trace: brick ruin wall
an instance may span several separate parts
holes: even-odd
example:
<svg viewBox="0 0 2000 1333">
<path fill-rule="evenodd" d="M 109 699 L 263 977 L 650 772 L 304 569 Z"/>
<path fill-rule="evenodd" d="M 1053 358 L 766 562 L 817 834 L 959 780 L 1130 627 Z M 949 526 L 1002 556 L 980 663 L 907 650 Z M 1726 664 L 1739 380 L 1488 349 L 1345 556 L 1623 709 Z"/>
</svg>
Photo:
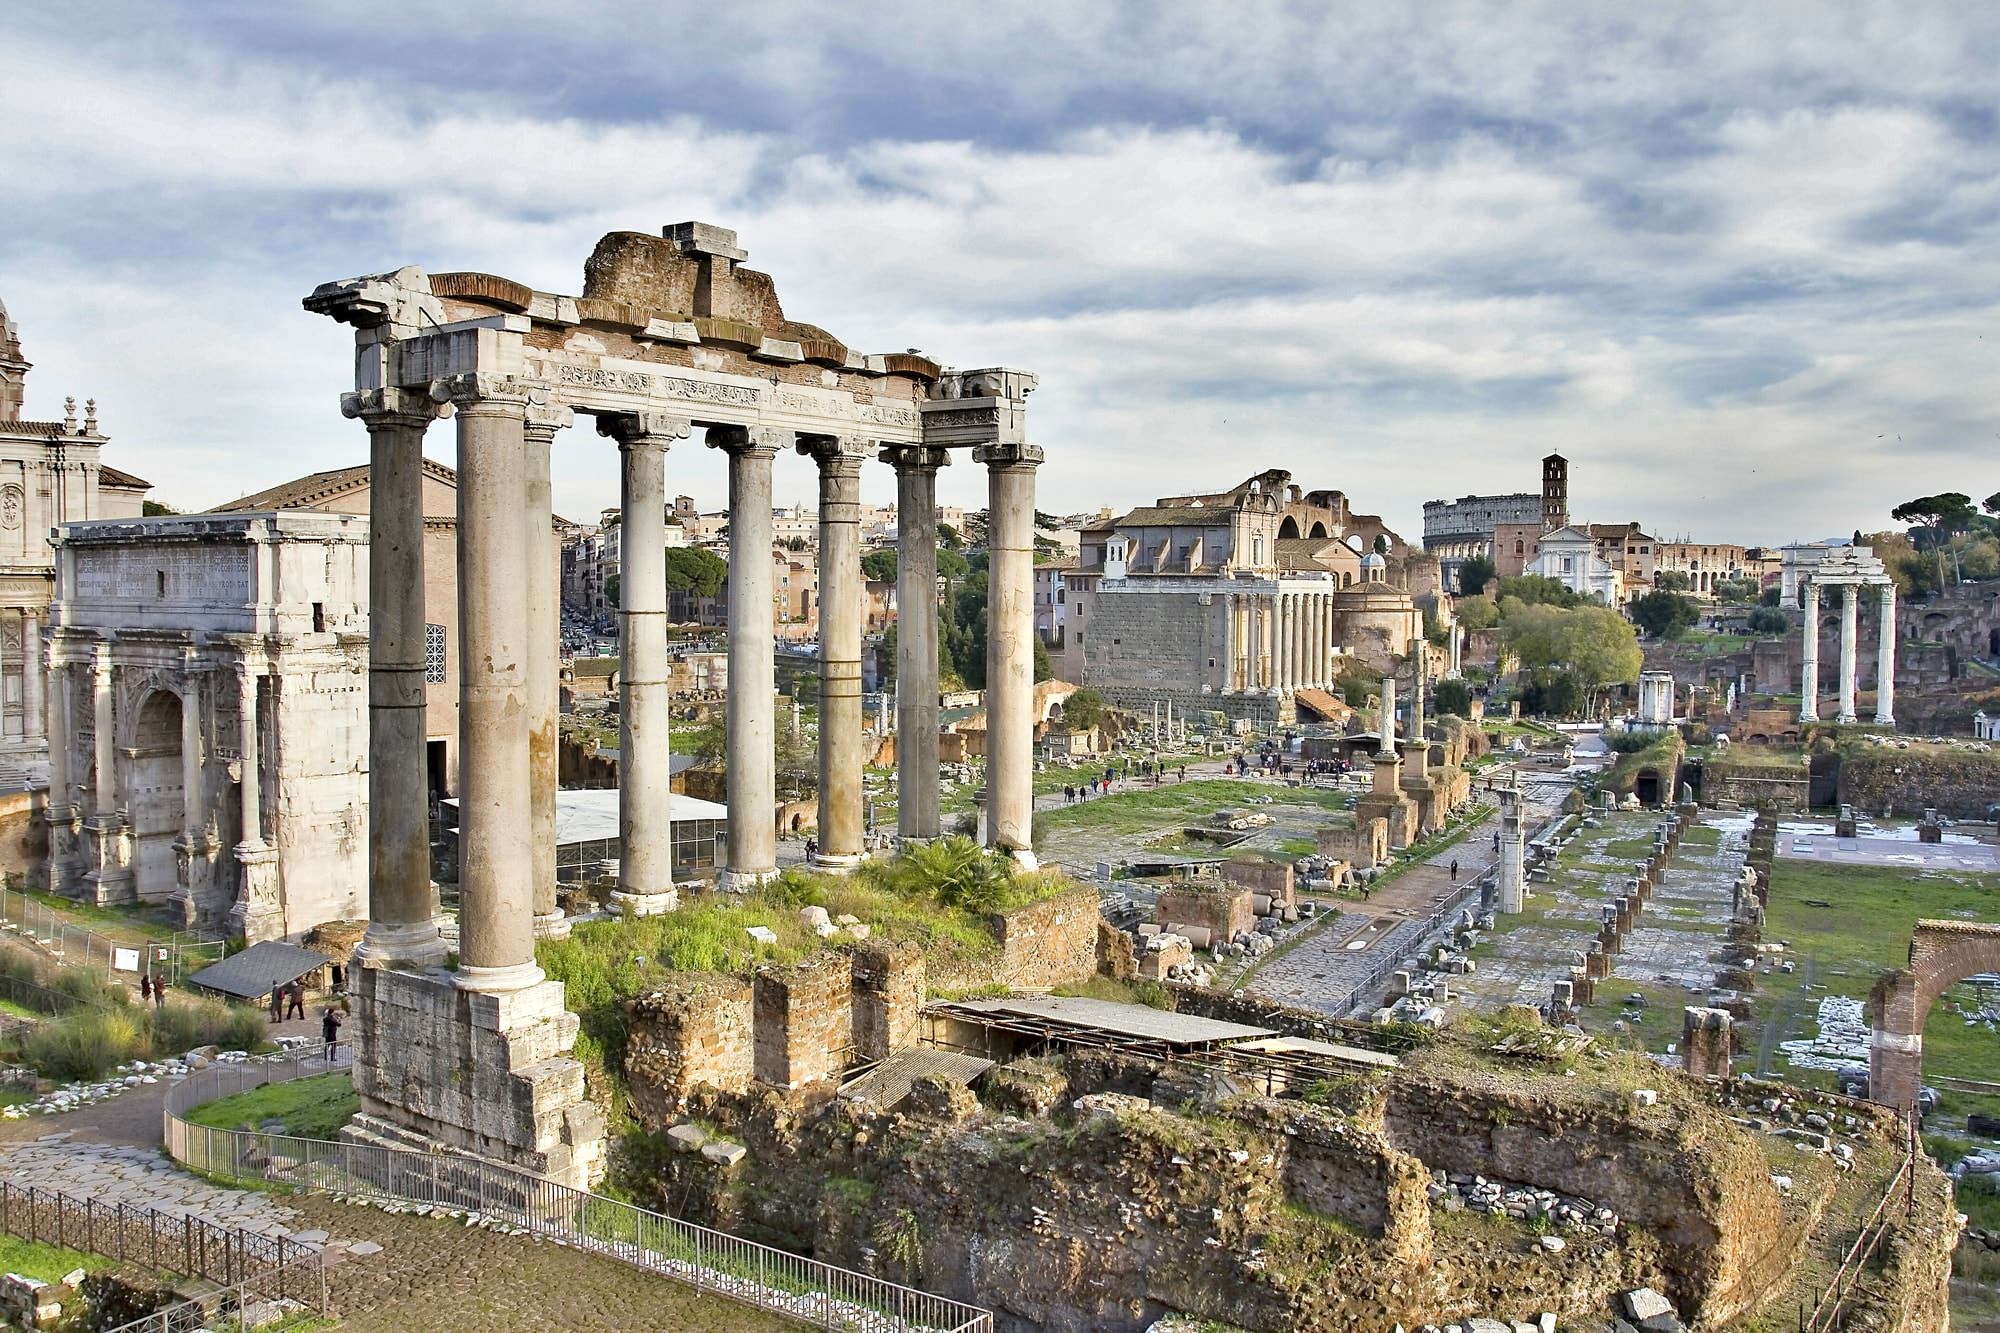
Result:
<svg viewBox="0 0 2000 1333">
<path fill-rule="evenodd" d="M 1838 801 L 1876 815 L 1892 809 L 1898 814 L 1916 818 L 1926 807 L 1935 807 L 1948 818 L 1986 820 L 1990 808 L 2000 803 L 2000 755 L 1972 752 L 1889 749 L 1844 756 L 1838 778 Z"/>
<path fill-rule="evenodd" d="M 846 1068 L 917 1043 L 925 997 L 931 991 L 963 991 L 989 986 L 1048 987 L 1093 976 L 1098 967 L 1100 913 L 1096 889 L 1082 886 L 988 920 L 998 948 L 995 956 L 932 972 L 919 946 L 880 939 L 825 951 L 793 965 L 760 967 L 752 980 L 709 975 L 678 979 L 636 998 L 630 1005 L 625 1061 L 634 1111 L 649 1129 L 672 1124 L 701 1087 L 737 1095 L 762 1087 L 803 1094 L 811 1101 L 831 1095 Z"/>
<path fill-rule="evenodd" d="M 1248 886 L 1182 884 L 1158 891 L 1155 918 L 1163 928 L 1169 925 L 1193 926 L 1208 929 L 1211 939 L 1231 940 L 1254 927 L 1253 892 Z"/>
<path fill-rule="evenodd" d="M 1406 1076 L 1391 1083 L 1383 1113 L 1388 1140 L 1436 1169 L 1523 1182 L 1593 1201 L 1646 1228 L 1662 1242 L 1665 1292 L 1685 1315 L 1698 1315 L 1705 1325 L 1721 1326 L 1749 1311 L 1763 1294 L 1788 1279 L 1805 1226 L 1787 1224 L 1764 1154 L 1750 1136 L 1714 1134 L 1697 1143 L 1686 1137 L 1687 1121 L 1677 1115 L 1586 1109 L 1524 1094 Z"/>
</svg>

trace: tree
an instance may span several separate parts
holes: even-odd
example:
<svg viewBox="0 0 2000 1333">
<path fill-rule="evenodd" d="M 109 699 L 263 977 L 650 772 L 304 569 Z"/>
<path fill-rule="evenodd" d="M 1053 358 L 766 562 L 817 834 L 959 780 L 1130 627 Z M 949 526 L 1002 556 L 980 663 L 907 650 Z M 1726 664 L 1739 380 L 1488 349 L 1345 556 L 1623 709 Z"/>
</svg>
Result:
<svg viewBox="0 0 2000 1333">
<path fill-rule="evenodd" d="M 622 580 L 619 574 L 607 575 L 604 581 L 604 594 L 607 604 L 614 608 L 618 608 L 622 605 L 619 600 Z"/>
<path fill-rule="evenodd" d="M 1501 579 L 1500 592 L 1501 600 L 1512 598 L 1526 604 L 1543 604 L 1566 608 L 1578 605 L 1583 599 L 1559 580 L 1542 575 L 1524 575 Z"/>
<path fill-rule="evenodd" d="M 953 525 L 941 522 L 937 526 L 938 541 L 941 549 L 947 549 L 955 552 L 961 550 L 964 544 L 963 539 L 958 531 Z"/>
<path fill-rule="evenodd" d="M 178 515 L 182 512 L 174 507 L 158 501 L 148 499 L 142 501 L 142 516 L 148 517 L 159 516 L 173 516 Z"/>
<path fill-rule="evenodd" d="M 1790 621 L 1783 611 L 1770 607 L 1759 606 L 1750 613 L 1746 623 L 1748 630 L 1754 634 L 1767 634 L 1782 635 L 1790 630 Z"/>
<path fill-rule="evenodd" d="M 1506 646 L 1531 672 L 1561 671 L 1571 677 L 1593 706 L 1598 692 L 1607 685 L 1636 680 L 1643 661 L 1633 626 L 1622 615 L 1604 606 L 1584 605 L 1565 610 L 1551 605 L 1519 604 L 1502 619 Z"/>
<path fill-rule="evenodd" d="M 1762 607 L 1777 608 L 1782 600 L 1782 589 L 1776 586 L 1765 589 L 1758 599 L 1758 604 Z"/>
<path fill-rule="evenodd" d="M 971 565 L 959 551 L 941 547 L 936 553 L 936 571 L 948 586 L 956 583 L 968 576 Z"/>
<path fill-rule="evenodd" d="M 883 548 L 866 553 L 861 560 L 861 569 L 865 579 L 875 582 L 893 582 L 897 579 L 899 563 L 897 550 L 893 548 Z"/>
<path fill-rule="evenodd" d="M 1929 529 L 1932 547 L 1936 556 L 1938 585 L 1941 589 L 1945 584 L 1943 555 L 1948 533 L 1969 526 L 1974 516 L 1970 497 L 1964 493 L 1946 492 L 1917 498 L 1896 507 L 1890 512 L 1893 520 Z"/>
<path fill-rule="evenodd" d="M 1460 594 L 1468 597 L 1482 595 L 1488 582 L 1497 576 L 1497 569 L 1492 559 L 1483 555 L 1470 557 L 1459 566 L 1457 581 Z"/>
<path fill-rule="evenodd" d="M 1457 622 L 1468 631 L 1492 628 L 1500 619 L 1500 608 L 1496 602 L 1483 596 L 1469 596 L 1456 601 L 1454 608 Z"/>
<path fill-rule="evenodd" d="M 1719 580 L 1714 586 L 1713 590 L 1716 597 L 1723 602 L 1733 604 L 1744 604 L 1754 601 L 1759 594 L 1759 587 L 1756 580 L 1749 578 Z"/>
<path fill-rule="evenodd" d="M 1046 644 L 1038 633 L 1033 639 L 1033 681 L 1039 683 L 1053 679 L 1053 664 Z"/>
<path fill-rule="evenodd" d="M 1462 717 L 1470 717 L 1471 690 L 1463 680 L 1445 680 L 1437 683 L 1432 696 L 1435 709 L 1439 714 L 1450 714 Z"/>
<path fill-rule="evenodd" d="M 1061 705 L 1065 724 L 1073 731 L 1086 731 L 1100 723 L 1104 718 L 1107 710 L 1101 694 L 1093 688 L 1084 687 L 1066 697 Z"/>
<path fill-rule="evenodd" d="M 1685 592 L 1692 590 L 1692 580 L 1688 574 L 1680 571 L 1660 570 L 1655 574 L 1654 585 L 1656 590 L 1671 592 Z"/>
<path fill-rule="evenodd" d="M 1631 605 L 1632 621 L 1646 632 L 1660 638 L 1673 639 L 1679 637 L 1699 619 L 1699 610 L 1694 600 L 1678 592 L 1655 590 L 1635 599 Z"/>
<path fill-rule="evenodd" d="M 711 597 L 719 595 L 725 586 L 728 570 L 727 562 L 709 550 L 695 547 L 667 548 L 666 555 L 666 585 L 669 590 L 688 591 L 698 596 Z"/>
</svg>

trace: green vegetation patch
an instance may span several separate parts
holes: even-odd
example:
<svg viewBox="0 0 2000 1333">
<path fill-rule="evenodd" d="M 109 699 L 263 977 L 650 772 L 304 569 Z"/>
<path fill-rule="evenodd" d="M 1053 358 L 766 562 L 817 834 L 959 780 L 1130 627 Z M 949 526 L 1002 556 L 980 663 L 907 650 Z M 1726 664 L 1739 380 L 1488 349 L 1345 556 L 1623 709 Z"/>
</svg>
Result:
<svg viewBox="0 0 2000 1333">
<path fill-rule="evenodd" d="M 348 1072 L 338 1071 L 257 1088 L 201 1105 L 183 1117 L 192 1123 L 220 1129 L 261 1129 L 266 1121 L 281 1121 L 287 1134 L 320 1139 L 333 1138 L 347 1121 L 360 1112 L 360 1100 Z"/>
<path fill-rule="evenodd" d="M 136 1060 L 166 1058 L 206 1044 L 233 1050 L 252 1050 L 266 1039 L 263 1010 L 207 998 L 175 998 L 162 1008 L 131 1003 L 123 989 L 105 988 L 98 1003 L 84 1004 L 16 1036 L 0 1049 L 0 1059 L 26 1064 L 44 1077 L 68 1082 L 101 1079 L 119 1066 Z M 82 974 L 66 970 L 64 977 Z"/>
<path fill-rule="evenodd" d="M 1243 806 L 1253 798 L 1283 804 L 1314 806 L 1331 811 L 1344 808 L 1343 793 L 1318 787 L 1285 788 L 1266 782 L 1225 779 L 1201 779 L 1103 796 L 1036 815 L 1038 834 L 1080 828 L 1111 834 L 1135 833 L 1183 822 L 1196 822 L 1221 809 Z M 1268 809 L 1260 805 L 1249 809 Z"/>
<path fill-rule="evenodd" d="M 114 1266 L 108 1259 L 59 1246 L 30 1241 L 10 1234 L 0 1233 L 0 1271 L 50 1282 L 57 1282 L 65 1275 L 79 1269 L 89 1272 L 101 1271 Z"/>
</svg>

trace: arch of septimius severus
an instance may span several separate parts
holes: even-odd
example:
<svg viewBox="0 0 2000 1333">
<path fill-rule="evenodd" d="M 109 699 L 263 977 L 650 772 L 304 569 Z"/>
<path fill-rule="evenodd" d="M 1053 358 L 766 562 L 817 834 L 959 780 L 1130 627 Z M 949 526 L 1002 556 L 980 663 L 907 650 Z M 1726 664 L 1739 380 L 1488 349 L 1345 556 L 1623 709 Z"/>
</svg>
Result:
<svg viewBox="0 0 2000 1333">
<path fill-rule="evenodd" d="M 819 835 L 824 868 L 852 867 L 862 855 L 861 579 L 857 522 L 860 470 L 871 451 L 896 470 L 899 520 L 899 833 L 919 839 L 939 833 L 935 595 L 937 471 L 959 450 L 987 468 L 989 490 L 987 842 L 1031 863 L 1034 474 L 1042 452 L 1026 442 L 1024 406 L 1035 377 L 1004 368 L 954 373 L 919 355 L 852 352 L 823 329 L 786 319 L 769 276 L 746 268 L 731 230 L 683 222 L 657 236 L 623 231 L 604 236 L 587 262 L 582 296 L 547 294 L 495 275 L 402 270 L 319 286 L 304 306 L 355 327 L 355 385 L 340 407 L 367 427 L 371 443 L 369 928 L 359 956 L 356 1082 L 364 1103 L 360 1134 L 389 1141 L 442 1140 L 571 1179 L 588 1176 L 602 1137 L 569 1050 L 577 1022 L 534 961 L 534 937 L 562 929 L 554 901 L 558 606 L 550 511 L 550 451 L 581 413 L 620 450 L 622 486 L 620 900 L 641 914 L 672 910 L 664 519 L 669 448 L 694 434 L 729 457 L 730 546 L 741 556 L 771 547 L 773 460 L 796 449 L 819 469 L 822 590 Z M 460 958 L 448 974 L 429 873 L 425 788 L 422 442 L 429 423 L 448 412 L 456 419 L 459 546 L 461 867 Z M 769 562 L 737 557 L 729 574 L 726 887 L 745 888 L 775 875 L 774 666 Z"/>
</svg>

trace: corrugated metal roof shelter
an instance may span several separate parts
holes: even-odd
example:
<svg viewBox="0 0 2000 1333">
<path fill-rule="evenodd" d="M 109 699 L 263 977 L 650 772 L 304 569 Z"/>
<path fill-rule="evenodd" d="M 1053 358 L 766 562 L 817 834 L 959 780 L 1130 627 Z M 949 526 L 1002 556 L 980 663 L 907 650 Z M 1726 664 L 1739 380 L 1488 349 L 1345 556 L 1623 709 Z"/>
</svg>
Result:
<svg viewBox="0 0 2000 1333">
<path fill-rule="evenodd" d="M 941 1077 L 967 1086 L 993 1066 L 995 1062 L 977 1057 L 925 1047 L 912 1047 L 895 1051 L 872 1069 L 842 1087 L 838 1096 L 850 1100 L 864 1100 L 886 1108 L 895 1106 L 907 1096 L 915 1082 L 925 1077 Z"/>
<path fill-rule="evenodd" d="M 187 979 L 192 986 L 243 999 L 266 998 L 274 985 L 287 984 L 328 964 L 330 959 L 325 955 L 280 941 L 262 941 L 193 974 Z"/>
<path fill-rule="evenodd" d="M 948 1009 L 962 1013 L 985 1014 L 1048 1023 L 1075 1029 L 1100 1032 L 1183 1049 L 1275 1035 L 1274 1030 L 1231 1023 L 1139 1005 L 1086 998 L 1049 995 L 954 1002 Z"/>
</svg>

